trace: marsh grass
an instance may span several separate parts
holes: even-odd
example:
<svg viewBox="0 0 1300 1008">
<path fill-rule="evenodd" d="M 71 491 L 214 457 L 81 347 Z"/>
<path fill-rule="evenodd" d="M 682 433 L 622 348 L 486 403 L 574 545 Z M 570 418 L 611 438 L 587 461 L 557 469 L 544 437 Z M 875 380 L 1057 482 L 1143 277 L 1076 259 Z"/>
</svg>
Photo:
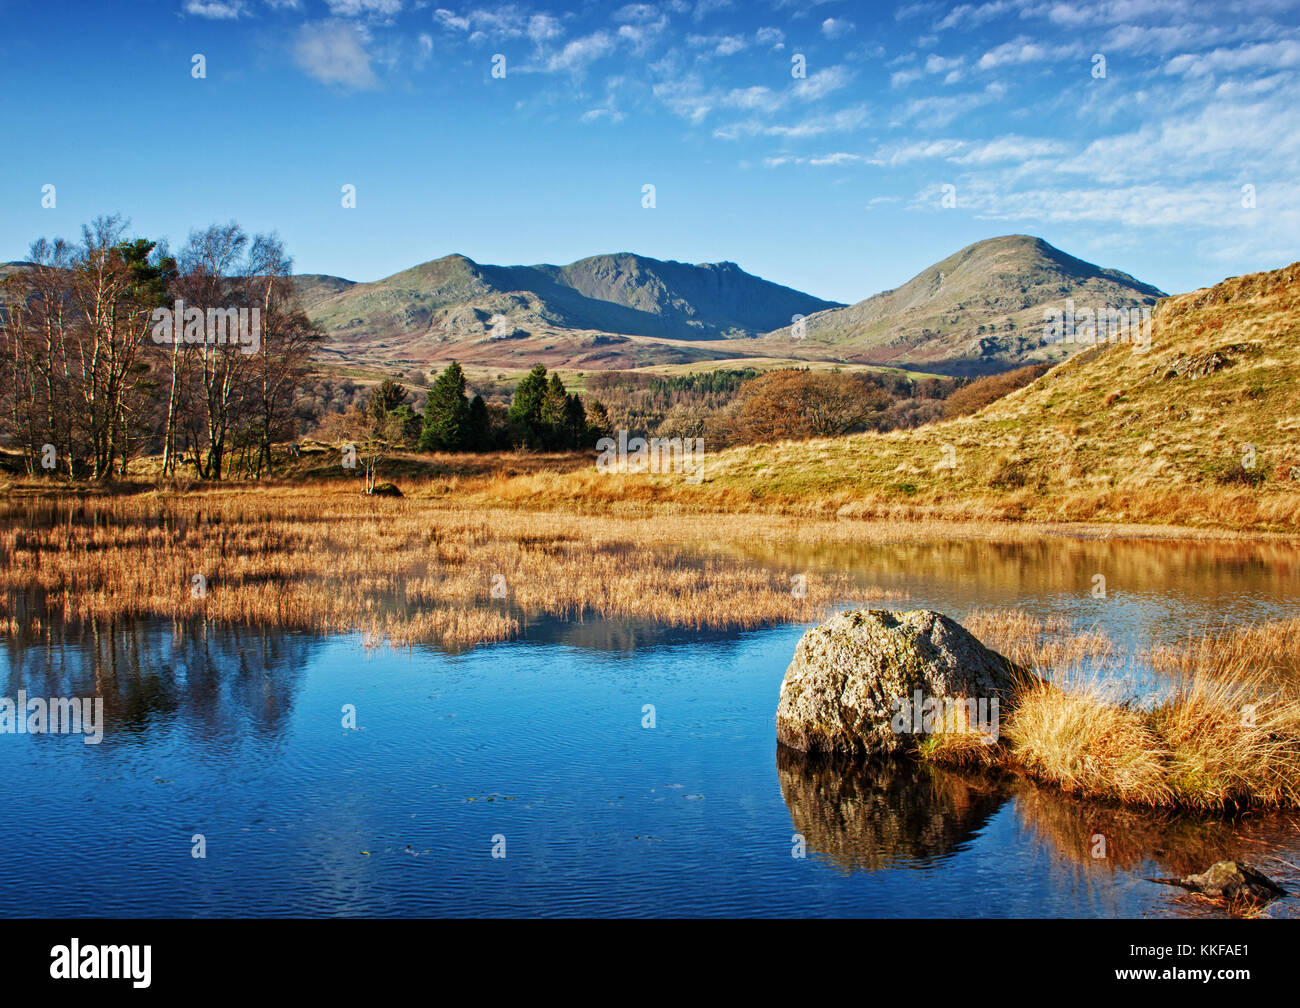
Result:
<svg viewBox="0 0 1300 1008">
<path fill-rule="evenodd" d="M 1124 804 L 1208 812 L 1300 807 L 1300 709 L 1291 661 L 1260 661 L 1277 653 L 1258 649 L 1294 642 L 1297 621 L 1283 621 L 1231 634 L 1193 638 L 1181 647 L 1156 647 L 1143 657 L 1155 668 L 1173 672 L 1166 691 L 1147 705 L 1116 695 L 1112 647 L 1096 630 L 1073 636 L 1061 621 L 1037 619 L 1016 611 L 988 611 L 972 614 L 967 627 L 1013 661 L 1038 674 L 1024 679 L 1006 708 L 999 746 L 976 751 L 961 737 L 921 747 L 921 755 L 941 762 L 1001 764 L 1074 795 Z"/>
<path fill-rule="evenodd" d="M 229 493 L 194 497 L 150 495 L 94 501 L 78 519 L 0 530 L 0 625 L 15 636 L 58 621 L 77 623 L 131 616 L 301 629 L 322 633 L 361 632 L 368 642 L 462 646 L 516 638 L 529 621 L 541 618 L 642 620 L 670 627 L 722 630 L 818 619 L 835 603 L 880 600 L 901 594 L 857 586 L 844 576 L 807 574 L 805 596 L 796 594 L 789 578 L 710 550 L 710 537 L 741 536 L 742 528 L 724 521 L 676 523 L 619 518 L 435 508 L 401 501 L 381 503 L 354 495 L 316 496 Z"/>
<path fill-rule="evenodd" d="M 1300 619 L 1285 619 L 1266 622 L 1260 625 L 1230 629 L 1190 639 L 1180 646 L 1155 648 L 1150 655 L 1153 665 L 1158 671 L 1175 678 L 1185 678 L 1198 674 L 1221 675 L 1236 667 L 1252 667 L 1264 678 L 1295 689 L 1300 686 Z"/>
</svg>

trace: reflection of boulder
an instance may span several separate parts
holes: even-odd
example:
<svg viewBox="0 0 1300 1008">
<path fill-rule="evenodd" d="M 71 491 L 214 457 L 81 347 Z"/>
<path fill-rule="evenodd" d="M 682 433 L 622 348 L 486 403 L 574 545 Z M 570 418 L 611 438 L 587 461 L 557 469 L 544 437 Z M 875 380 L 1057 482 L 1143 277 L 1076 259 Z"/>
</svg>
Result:
<svg viewBox="0 0 1300 1008">
<path fill-rule="evenodd" d="M 1028 675 L 982 644 L 955 621 L 933 611 L 858 610 L 839 614 L 804 633 L 782 683 L 777 714 L 777 740 L 800 751 L 851 754 L 900 752 L 916 743 L 913 734 L 922 728 L 920 707 L 936 703 L 946 704 L 948 726 L 939 731 L 965 731 L 996 723 L 999 704 L 1004 715 L 1017 678 Z M 900 730 L 895 718 L 908 726 Z"/>
<path fill-rule="evenodd" d="M 782 793 L 796 831 L 803 835 L 810 850 L 824 855 L 844 870 L 869 870 L 927 864 L 954 852 L 971 839 L 1005 801 L 1005 791 L 997 779 L 962 773 L 904 759 L 853 761 L 835 757 L 807 755 L 778 744 L 777 765 Z"/>
</svg>

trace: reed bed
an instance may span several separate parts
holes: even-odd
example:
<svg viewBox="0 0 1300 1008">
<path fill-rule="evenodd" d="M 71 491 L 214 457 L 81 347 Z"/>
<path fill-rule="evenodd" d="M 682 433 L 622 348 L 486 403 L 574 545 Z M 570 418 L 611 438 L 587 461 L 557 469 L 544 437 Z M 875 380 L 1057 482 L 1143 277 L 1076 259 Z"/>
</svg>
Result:
<svg viewBox="0 0 1300 1008">
<path fill-rule="evenodd" d="M 753 532 L 730 522 L 680 524 L 621 518 L 451 509 L 339 496 L 317 499 L 229 494 L 195 497 L 151 496 L 95 502 L 73 520 L 9 526 L 0 532 L 0 626 L 12 634 L 56 621 L 83 622 L 133 616 L 300 629 L 323 633 L 361 632 L 369 642 L 461 646 L 516 638 L 529 620 L 603 618 L 696 629 L 737 629 L 818 619 L 835 603 L 879 601 L 900 593 L 856 586 L 848 577 L 807 573 L 800 585 L 792 577 L 742 562 L 713 549 L 714 538 Z"/>
<path fill-rule="evenodd" d="M 1018 611 L 992 610 L 972 614 L 965 624 L 982 640 L 1036 675 L 1025 677 L 1003 712 L 999 746 L 981 746 L 977 735 L 936 736 L 919 747 L 922 757 L 956 765 L 1002 765 L 1076 796 L 1128 805 L 1207 812 L 1300 807 L 1300 701 L 1294 687 L 1294 649 L 1281 661 L 1271 648 L 1294 644 L 1298 621 L 1281 621 L 1233 633 L 1192 638 L 1182 647 L 1155 646 L 1142 656 L 1152 667 L 1173 673 L 1168 690 L 1150 704 L 1115 698 L 1115 676 L 1106 670 L 1116 660 L 1108 640 L 1095 630 L 1074 635 L 1063 621 L 1038 619 Z M 1084 658 L 1094 663 L 1081 669 Z"/>
<path fill-rule="evenodd" d="M 1059 616 L 1039 617 L 1019 609 L 976 610 L 962 621 L 962 625 L 986 645 L 1018 665 L 1038 671 L 1040 675 L 1054 673 L 1086 664 L 1099 668 L 1114 656 L 1114 643 L 1104 631 L 1096 627 L 1077 632 L 1069 620 Z"/>
<path fill-rule="evenodd" d="M 1225 630 L 1190 639 L 1180 646 L 1155 648 L 1150 656 L 1156 669 L 1170 676 L 1185 679 L 1199 674 L 1217 676 L 1235 668 L 1248 666 L 1257 670 L 1261 676 L 1293 689 L 1300 687 L 1300 619 L 1283 619 L 1252 626 Z"/>
</svg>

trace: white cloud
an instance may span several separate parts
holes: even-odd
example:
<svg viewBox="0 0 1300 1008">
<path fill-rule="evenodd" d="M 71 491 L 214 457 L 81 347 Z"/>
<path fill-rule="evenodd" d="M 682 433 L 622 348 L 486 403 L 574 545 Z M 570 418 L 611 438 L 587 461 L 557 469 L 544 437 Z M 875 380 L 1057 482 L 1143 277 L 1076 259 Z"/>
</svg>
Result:
<svg viewBox="0 0 1300 1008">
<path fill-rule="evenodd" d="M 868 160 L 872 164 L 884 167 L 896 167 L 920 160 L 935 159 L 945 159 L 965 149 L 967 145 L 964 141 L 951 139 L 917 141 L 895 145 L 880 150 Z"/>
<path fill-rule="evenodd" d="M 674 75 L 652 86 L 652 94 L 674 113 L 694 124 L 699 124 L 708 116 L 715 106 L 717 100 L 706 92 L 698 78 L 692 75 L 682 76 Z"/>
<path fill-rule="evenodd" d="M 982 91 L 953 95 L 933 95 L 909 101 L 902 111 L 902 119 L 907 121 L 922 122 L 931 127 L 943 127 L 978 108 L 999 100 L 1005 95 L 1005 87 L 995 81 Z"/>
<path fill-rule="evenodd" d="M 659 20 L 661 15 L 656 7 L 650 4 L 642 3 L 632 3 L 619 8 L 613 15 L 613 19 L 618 22 L 637 23 L 646 23 Z"/>
<path fill-rule="evenodd" d="M 1002 161 L 1014 161 L 1023 162 L 1034 158 L 1059 157 L 1068 151 L 1067 145 L 1059 141 L 1047 139 L 1038 139 L 1009 135 L 985 143 L 973 145 L 959 155 L 950 158 L 954 163 L 966 165 L 981 165 Z"/>
<path fill-rule="evenodd" d="M 628 43 L 637 54 L 644 54 L 659 39 L 668 24 L 666 18 L 659 21 L 640 24 L 623 24 L 619 26 L 617 33 L 618 38 Z"/>
<path fill-rule="evenodd" d="M 822 167 L 828 166 L 837 167 L 852 164 L 861 163 L 866 160 L 860 155 L 846 152 L 836 152 L 822 155 L 810 156 L 781 155 L 764 158 L 764 164 L 769 167 L 778 167 L 789 164 Z"/>
<path fill-rule="evenodd" d="M 1060 59 L 1064 59 L 1079 55 L 1083 51 L 1078 44 L 1066 45 L 1051 45 L 1032 41 L 1022 36 L 1016 39 L 1006 42 L 985 53 L 978 62 L 978 67 L 985 70 L 1010 65 L 1016 65 Z"/>
<path fill-rule="evenodd" d="M 711 35 L 691 34 L 686 37 L 686 44 L 692 48 L 701 49 L 712 49 L 716 55 L 725 56 L 741 51 L 749 46 L 749 40 L 741 35 Z"/>
<path fill-rule="evenodd" d="M 534 43 L 540 44 L 563 35 L 563 29 L 557 18 L 547 14 L 535 14 L 528 19 L 526 34 Z"/>
<path fill-rule="evenodd" d="M 1273 70 L 1300 67 L 1300 41 L 1291 39 L 1244 45 L 1236 48 L 1219 48 L 1206 53 L 1184 54 L 1174 57 L 1165 64 L 1165 73 L 1180 74 L 1195 77 L 1221 72 L 1230 72 L 1262 68 Z"/>
<path fill-rule="evenodd" d="M 451 30 L 466 31 L 470 28 L 471 23 L 470 18 L 457 15 L 450 10 L 439 8 L 434 11 L 434 20 L 443 27 Z"/>
<path fill-rule="evenodd" d="M 719 103 L 727 107 L 774 112 L 784 105 L 785 97 L 764 86 L 755 86 L 732 89 L 721 96 Z"/>
<path fill-rule="evenodd" d="M 870 159 L 870 163 L 886 167 L 895 167 L 922 160 L 941 160 L 960 165 L 986 165 L 1004 161 L 1023 162 L 1036 158 L 1060 157 L 1068 153 L 1069 147 L 1061 141 L 1009 135 L 984 142 L 979 142 L 950 138 L 916 141 L 882 148 Z"/>
<path fill-rule="evenodd" d="M 812 166 L 839 166 L 847 164 L 857 163 L 863 160 L 861 155 L 844 152 L 838 152 L 829 154 L 808 158 L 808 164 Z"/>
<path fill-rule="evenodd" d="M 944 18 L 935 24 L 935 30 L 975 27 L 1014 9 L 1017 4 L 1003 0 L 993 0 L 993 2 L 978 4 L 963 4 L 953 7 Z"/>
<path fill-rule="evenodd" d="M 836 112 L 807 118 L 794 124 L 771 124 L 752 119 L 718 127 L 713 132 L 713 136 L 718 139 L 733 140 L 756 136 L 772 136 L 794 139 L 818 136 L 830 133 L 851 132 L 860 128 L 870 120 L 869 110 L 864 106 L 854 106 Z"/>
<path fill-rule="evenodd" d="M 184 13 L 198 17 L 216 20 L 235 20 L 246 12 L 246 6 L 243 0 L 187 0 L 183 8 Z"/>
<path fill-rule="evenodd" d="M 693 16 L 696 21 L 702 20 L 711 14 L 719 10 L 727 9 L 733 5 L 733 0 L 696 0 Z"/>
<path fill-rule="evenodd" d="M 293 57 L 296 64 L 305 72 L 322 83 L 339 85 L 353 89 L 368 89 L 377 86 L 377 81 L 371 68 L 369 55 L 366 49 L 367 37 L 363 29 L 351 24 L 339 22 L 301 25 L 294 42 Z"/>
<path fill-rule="evenodd" d="M 821 33 L 826 37 L 832 39 L 840 38 L 856 29 L 854 23 L 845 19 L 838 19 L 831 17 L 825 19 L 820 26 Z"/>
<path fill-rule="evenodd" d="M 331 14 L 337 17 L 390 17 L 400 12 L 402 8 L 401 0 L 326 0 Z"/>
<path fill-rule="evenodd" d="M 817 100 L 846 86 L 852 78 L 852 73 L 842 66 L 836 65 L 817 72 L 806 78 L 797 81 L 793 89 L 795 96 L 802 100 Z"/>
<path fill-rule="evenodd" d="M 612 53 L 615 47 L 614 38 L 608 33 L 602 30 L 569 42 L 558 52 L 550 56 L 545 63 L 546 69 L 553 71 L 579 72 L 594 61 Z"/>
</svg>

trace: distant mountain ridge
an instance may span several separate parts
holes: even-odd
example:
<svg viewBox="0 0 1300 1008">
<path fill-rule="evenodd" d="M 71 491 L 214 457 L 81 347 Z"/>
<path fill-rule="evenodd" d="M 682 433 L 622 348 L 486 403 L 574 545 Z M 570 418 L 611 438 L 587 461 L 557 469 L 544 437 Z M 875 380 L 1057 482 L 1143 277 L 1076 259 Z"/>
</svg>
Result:
<svg viewBox="0 0 1300 1008">
<path fill-rule="evenodd" d="M 335 346 L 399 347 L 480 357 L 486 348 L 506 342 L 587 333 L 591 349 L 629 338 L 688 341 L 754 336 L 790 322 L 791 318 L 841 306 L 750 275 L 733 262 L 694 265 L 624 253 L 589 257 L 567 265 L 499 266 L 480 264 L 458 253 L 427 262 L 373 283 L 358 283 L 317 275 L 303 277 L 304 307 L 326 330 Z"/>
<path fill-rule="evenodd" d="M 851 305 L 810 316 L 803 324 L 805 351 L 841 355 L 847 361 L 974 373 L 1062 359 L 1077 347 L 1046 340 L 1043 329 L 1045 308 L 1062 308 L 1067 300 L 1095 310 L 1151 306 L 1166 293 L 1117 270 L 1104 268 L 1066 254 L 1040 238 L 1026 235 L 1007 235 L 976 242 L 926 269 L 904 284 Z M 773 337 L 790 341 L 794 335 L 788 327 Z"/>
</svg>

